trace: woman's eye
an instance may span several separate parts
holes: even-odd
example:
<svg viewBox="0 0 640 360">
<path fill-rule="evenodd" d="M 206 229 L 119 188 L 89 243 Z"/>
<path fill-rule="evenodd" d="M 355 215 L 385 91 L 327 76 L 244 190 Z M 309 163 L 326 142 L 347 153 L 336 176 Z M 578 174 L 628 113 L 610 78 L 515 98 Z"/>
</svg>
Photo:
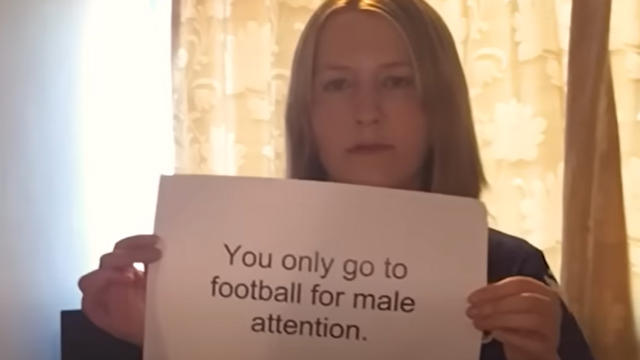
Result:
<svg viewBox="0 0 640 360">
<path fill-rule="evenodd" d="M 324 83 L 323 87 L 323 91 L 332 92 L 341 91 L 347 89 L 349 85 L 348 80 L 343 78 L 338 78 L 340 79 L 333 79 L 328 81 Z"/>
<path fill-rule="evenodd" d="M 396 88 L 401 88 L 413 86 L 414 82 L 414 80 L 412 76 L 390 76 L 384 79 L 384 85 L 385 87 Z"/>
</svg>

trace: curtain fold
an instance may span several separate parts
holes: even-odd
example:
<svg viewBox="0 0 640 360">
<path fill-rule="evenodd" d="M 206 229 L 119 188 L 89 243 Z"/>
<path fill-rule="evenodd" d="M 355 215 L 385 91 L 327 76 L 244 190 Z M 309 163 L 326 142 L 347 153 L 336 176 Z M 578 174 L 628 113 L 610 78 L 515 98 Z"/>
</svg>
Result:
<svg viewBox="0 0 640 360">
<path fill-rule="evenodd" d="M 564 214 L 562 265 L 562 280 L 568 303 L 577 316 L 594 351 L 597 359 L 636 360 L 638 355 L 634 330 L 634 318 L 631 298 L 630 269 L 624 206 L 618 125 L 609 54 L 609 28 L 612 0 L 574 0 L 570 36 L 565 141 Z"/>
</svg>

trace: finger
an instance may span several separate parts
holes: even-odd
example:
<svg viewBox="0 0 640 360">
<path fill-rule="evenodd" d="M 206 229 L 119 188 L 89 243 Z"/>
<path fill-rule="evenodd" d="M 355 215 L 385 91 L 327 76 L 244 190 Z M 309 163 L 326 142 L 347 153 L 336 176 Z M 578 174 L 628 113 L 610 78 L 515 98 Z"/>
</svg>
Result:
<svg viewBox="0 0 640 360">
<path fill-rule="evenodd" d="M 483 302 L 472 304 L 467 311 L 467 316 L 474 319 L 504 314 L 515 313 L 545 313 L 552 314 L 555 306 L 553 299 L 539 294 L 529 293 L 526 293 L 515 296 L 507 297 L 491 302 Z"/>
<path fill-rule="evenodd" d="M 512 347 L 521 351 L 538 357 L 543 358 L 546 353 L 550 351 L 547 350 L 548 347 L 544 341 L 538 338 L 519 334 L 520 333 L 509 331 L 498 330 L 493 332 L 493 338 L 501 343 L 506 347 Z"/>
<path fill-rule="evenodd" d="M 477 319 L 473 321 L 473 325 L 479 330 L 492 332 L 500 330 L 503 331 L 513 331 L 530 333 L 545 338 L 549 328 L 547 317 L 539 314 L 529 313 L 523 314 L 505 314 Z"/>
<path fill-rule="evenodd" d="M 78 282 L 78 287 L 82 293 L 90 296 L 100 291 L 111 283 L 119 283 L 131 281 L 132 277 L 127 272 L 115 271 L 102 269 L 100 270 L 96 270 L 81 277 Z"/>
<path fill-rule="evenodd" d="M 113 268 L 120 269 L 133 267 L 133 263 L 151 263 L 160 259 L 161 253 L 159 249 L 152 247 L 153 248 L 139 249 L 117 249 L 110 253 L 103 255 L 100 261 L 100 268 Z"/>
<path fill-rule="evenodd" d="M 475 291 L 469 296 L 469 302 L 473 304 L 481 302 L 490 301 L 497 299 L 516 295 L 524 293 L 535 293 L 545 295 L 553 294 L 553 290 L 546 285 L 532 278 L 526 277 L 511 277 L 496 283 L 491 284 Z"/>
<path fill-rule="evenodd" d="M 158 243 L 159 239 L 157 235 L 152 234 L 150 235 L 137 235 L 128 237 L 118 241 L 115 245 L 114 249 L 134 248 L 154 246 Z"/>
<path fill-rule="evenodd" d="M 133 278 L 134 281 L 139 282 L 145 282 L 146 278 L 146 274 L 145 271 L 140 271 L 142 270 L 134 269 L 136 270 L 132 272 Z"/>
</svg>

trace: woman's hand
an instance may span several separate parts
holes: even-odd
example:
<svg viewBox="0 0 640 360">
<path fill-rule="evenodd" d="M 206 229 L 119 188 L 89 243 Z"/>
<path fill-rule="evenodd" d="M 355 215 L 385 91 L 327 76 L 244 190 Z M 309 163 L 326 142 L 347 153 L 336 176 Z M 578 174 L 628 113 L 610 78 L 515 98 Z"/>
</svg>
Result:
<svg viewBox="0 0 640 360">
<path fill-rule="evenodd" d="M 470 305 L 467 314 L 477 329 L 491 334 L 494 339 L 502 342 L 506 358 L 510 360 L 560 360 L 557 353 L 562 312 L 561 307 L 561 300 L 555 291 L 543 283 L 528 277 L 511 277 L 497 283 L 486 286 L 472 293 L 469 298 Z"/>
<path fill-rule="evenodd" d="M 140 235 L 123 239 L 116 244 L 113 251 L 102 256 L 99 269 L 84 275 L 79 281 L 79 287 L 83 295 L 82 302 L 82 310 L 93 323 L 115 337 L 141 346 L 143 340 L 145 307 L 145 274 L 134 267 L 134 263 L 140 263 L 149 264 L 160 259 L 161 253 L 155 246 L 158 239 L 155 235 Z"/>
</svg>

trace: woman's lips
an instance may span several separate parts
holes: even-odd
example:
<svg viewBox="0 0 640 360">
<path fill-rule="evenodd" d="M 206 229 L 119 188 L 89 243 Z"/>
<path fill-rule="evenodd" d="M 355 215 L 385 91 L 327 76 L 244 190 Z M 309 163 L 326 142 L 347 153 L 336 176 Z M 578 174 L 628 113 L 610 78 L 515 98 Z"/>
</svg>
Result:
<svg viewBox="0 0 640 360">
<path fill-rule="evenodd" d="M 387 144 L 359 144 L 348 149 L 347 152 L 351 154 L 364 155 L 373 155 L 392 151 L 396 148 L 394 146 Z"/>
</svg>

